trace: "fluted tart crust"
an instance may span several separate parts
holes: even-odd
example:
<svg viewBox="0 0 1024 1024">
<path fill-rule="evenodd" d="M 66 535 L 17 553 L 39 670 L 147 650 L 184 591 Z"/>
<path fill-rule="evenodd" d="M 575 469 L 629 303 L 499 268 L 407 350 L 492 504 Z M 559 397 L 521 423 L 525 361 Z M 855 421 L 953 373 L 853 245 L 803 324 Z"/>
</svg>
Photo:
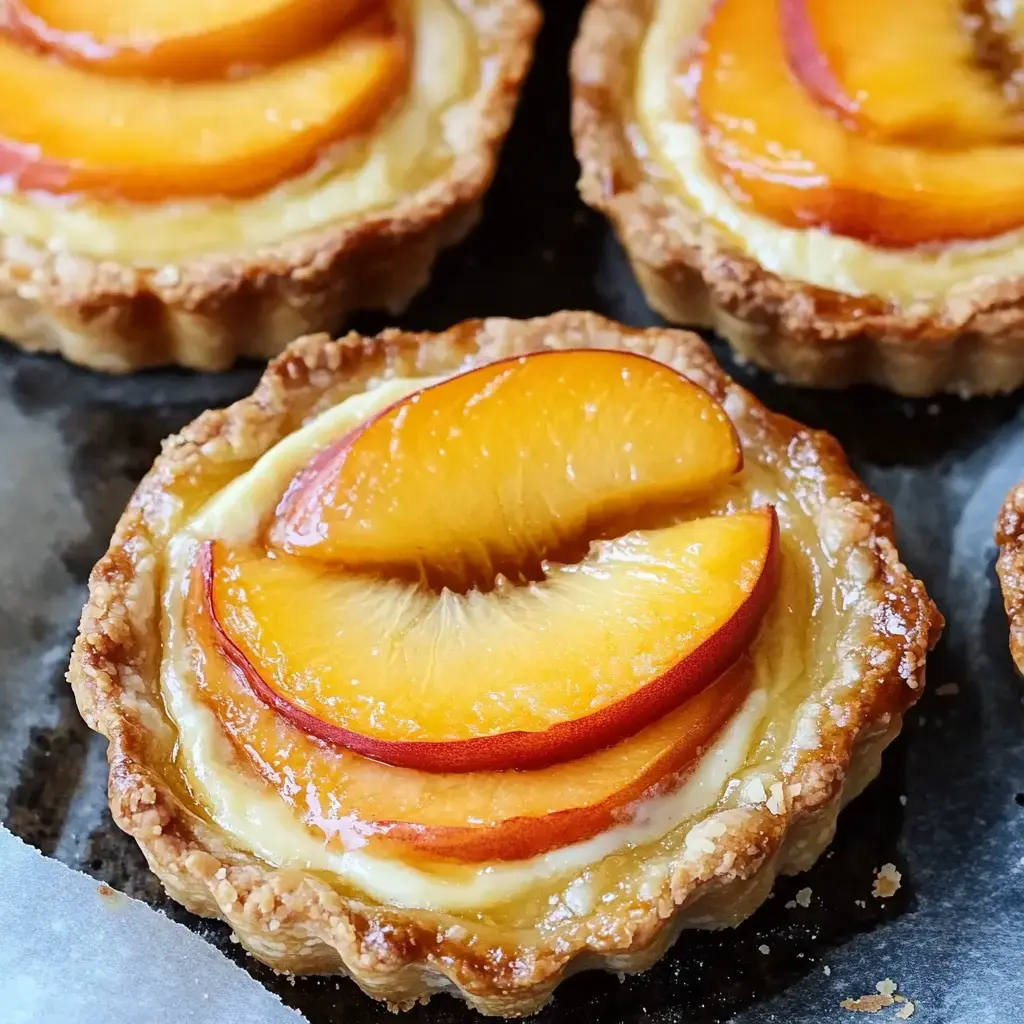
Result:
<svg viewBox="0 0 1024 1024">
<path fill-rule="evenodd" d="M 571 58 L 573 139 L 581 168 L 579 190 L 585 202 L 609 217 L 650 305 L 670 322 L 713 329 L 728 340 L 738 355 L 797 384 L 831 389 L 869 382 L 911 397 L 950 391 L 965 395 L 1005 392 L 1024 384 L 1024 349 L 1019 340 L 1024 321 L 1024 284 L 1017 272 L 996 272 L 987 265 L 932 289 L 932 294 L 866 288 L 855 281 L 846 289 L 822 283 L 833 278 L 827 238 L 816 251 L 810 243 L 801 259 L 817 264 L 819 284 L 794 274 L 765 268 L 746 248 L 743 240 L 701 209 L 685 189 L 686 170 L 680 170 L 684 188 L 660 166 L 639 122 L 637 84 L 641 55 L 659 8 L 658 0 L 589 0 Z M 898 284 L 900 276 L 898 257 L 863 279 Z M 1017 232 L 992 241 L 999 251 L 1024 245 Z M 673 52 L 681 58 L 697 46 L 697 37 L 673 41 Z M 870 261 L 880 250 L 868 245 L 856 258 Z M 684 0 L 686 6 L 712 8 L 702 0 Z M 780 253 L 790 244 L 780 239 L 773 249 Z"/>
<path fill-rule="evenodd" d="M 95 568 L 69 675 L 83 717 L 110 741 L 110 805 L 117 824 L 135 838 L 170 894 L 195 913 L 225 919 L 252 954 L 281 972 L 348 974 L 370 995 L 403 1009 L 440 991 L 452 991 L 483 1013 L 510 1016 L 531 1014 L 547 1001 L 562 978 L 581 969 L 638 972 L 656 962 L 683 928 L 736 925 L 766 898 L 777 874 L 806 870 L 832 839 L 839 809 L 877 775 L 882 750 L 899 732 L 903 714 L 922 694 L 926 655 L 941 631 L 942 617 L 897 556 L 888 509 L 862 487 L 833 438 L 772 413 L 724 374 L 698 336 L 672 329 L 631 330 L 589 313 L 568 312 L 528 321 L 498 319 L 470 322 L 436 335 L 386 331 L 375 337 L 303 337 L 271 363 L 253 395 L 224 410 L 208 412 L 168 441 L 119 523 L 108 552 Z M 720 500 L 727 511 L 770 492 L 777 495 L 790 576 L 752 653 L 769 700 L 729 785 L 659 839 L 563 873 L 507 900 L 482 907 L 451 906 L 411 909 L 355 882 L 292 864 L 275 866 L 227 832 L 196 799 L 171 752 L 179 738 L 160 689 L 164 638 L 161 597 L 169 542 L 195 510 L 303 424 L 384 380 L 444 375 L 514 355 L 554 348 L 624 349 L 648 355 L 686 374 L 722 404 L 741 438 L 746 470 Z M 804 573 L 806 551 L 819 572 Z"/>
</svg>

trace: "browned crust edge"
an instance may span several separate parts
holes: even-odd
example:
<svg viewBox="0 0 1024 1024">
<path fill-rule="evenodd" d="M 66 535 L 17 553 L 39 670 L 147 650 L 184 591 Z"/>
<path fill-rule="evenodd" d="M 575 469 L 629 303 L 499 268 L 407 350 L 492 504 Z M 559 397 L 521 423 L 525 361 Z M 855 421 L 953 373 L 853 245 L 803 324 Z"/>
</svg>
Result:
<svg viewBox="0 0 1024 1024">
<path fill-rule="evenodd" d="M 649 304 L 670 322 L 713 328 L 731 343 L 738 355 L 801 385 L 838 388 L 865 381 L 912 397 L 952 391 L 965 395 L 1010 391 L 1024 382 L 1024 278 L 985 280 L 948 296 L 938 307 L 901 307 L 879 296 L 850 296 L 768 272 L 729 241 L 723 232 L 646 173 L 629 138 L 635 68 L 653 8 L 653 0 L 589 0 L 572 54 L 572 130 L 581 172 L 579 187 L 584 202 L 607 215 L 626 251 Z"/>
<path fill-rule="evenodd" d="M 489 66 L 475 99 L 472 116 L 460 129 L 472 143 L 439 178 L 387 208 L 247 253 L 213 254 L 155 268 L 134 267 L 111 260 L 55 252 L 17 237 L 0 237 L 0 334 L 26 350 L 56 352 L 72 362 L 116 374 L 156 365 L 177 364 L 201 370 L 224 369 L 241 356 L 269 358 L 302 333 L 337 329 L 357 310 L 383 309 L 396 314 L 425 286 L 438 251 L 459 242 L 476 224 L 483 195 L 493 179 L 501 146 L 512 122 L 522 82 L 530 66 L 540 15 L 534 0 L 453 0 L 469 21 Z"/>
<path fill-rule="evenodd" d="M 1009 644 L 1011 653 L 1018 670 L 1024 674 L 1024 484 L 1019 484 L 1008 493 L 996 522 L 995 536 L 999 551 L 996 567 L 1009 624 Z"/>
<path fill-rule="evenodd" d="M 698 336 L 674 329 L 630 330 L 590 313 L 566 312 L 530 321 L 495 319 L 469 323 L 435 335 L 386 331 L 375 337 L 303 337 L 270 364 L 254 394 L 225 410 L 207 412 L 168 441 L 119 522 L 108 552 L 95 567 L 68 676 L 87 724 L 109 738 L 109 799 L 114 818 L 138 843 L 171 895 L 197 913 L 227 919 L 248 949 L 276 969 L 298 973 L 346 972 L 368 993 L 403 1008 L 448 987 L 482 1012 L 510 1016 L 538 1010 L 565 975 L 590 967 L 629 972 L 650 967 L 682 928 L 737 924 L 765 899 L 777 873 L 807 869 L 831 838 L 838 809 L 876 775 L 882 748 L 898 733 L 902 714 L 922 692 L 926 654 L 938 637 L 943 621 L 922 587 L 900 562 L 893 541 L 889 510 L 853 474 L 835 440 L 770 412 L 724 374 Z M 746 459 L 789 469 L 788 479 L 815 511 L 822 538 L 855 608 L 849 633 L 840 636 L 837 674 L 802 712 L 817 729 L 818 745 L 796 747 L 786 767 L 779 807 L 745 806 L 714 813 L 695 829 L 715 820 L 713 848 L 687 843 L 660 885 L 628 906 L 596 909 L 581 919 L 569 942 L 473 944 L 457 919 L 376 905 L 339 893 L 311 873 L 272 868 L 191 811 L 150 751 L 154 744 L 173 745 L 173 732 L 159 697 L 161 550 L 176 529 L 174 489 L 178 481 L 212 494 L 308 417 L 386 376 L 434 374 L 538 349 L 562 347 L 625 348 L 645 353 L 685 372 L 724 403 L 743 441 Z"/>
</svg>

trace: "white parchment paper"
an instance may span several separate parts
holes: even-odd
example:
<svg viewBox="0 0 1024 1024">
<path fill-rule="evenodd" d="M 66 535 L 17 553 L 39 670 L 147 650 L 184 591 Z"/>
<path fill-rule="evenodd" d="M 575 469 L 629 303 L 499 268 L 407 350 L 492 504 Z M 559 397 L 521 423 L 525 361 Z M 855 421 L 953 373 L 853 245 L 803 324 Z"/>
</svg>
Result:
<svg viewBox="0 0 1024 1024">
<path fill-rule="evenodd" d="M 229 1024 L 300 1024 L 305 1020 L 200 937 L 146 905 L 100 885 L 96 880 L 47 858 L 0 826 L 0 955 L 0 1019 L 6 1024 Z"/>
</svg>

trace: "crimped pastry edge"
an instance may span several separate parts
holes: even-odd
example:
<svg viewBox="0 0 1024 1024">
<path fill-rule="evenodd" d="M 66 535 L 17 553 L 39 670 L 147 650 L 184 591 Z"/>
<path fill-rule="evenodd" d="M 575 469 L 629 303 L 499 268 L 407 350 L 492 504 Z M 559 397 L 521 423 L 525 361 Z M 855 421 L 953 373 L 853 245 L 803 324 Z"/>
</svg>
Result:
<svg viewBox="0 0 1024 1024">
<path fill-rule="evenodd" d="M 674 329 L 632 331 L 590 313 L 563 313 L 531 321 L 489 320 L 465 324 L 438 335 L 386 331 L 371 339 L 352 334 L 336 343 L 323 336 L 300 339 L 270 365 L 254 394 L 225 410 L 208 412 L 169 440 L 122 517 L 108 551 L 95 568 L 68 676 L 87 724 L 109 738 L 109 799 L 114 818 L 137 842 L 170 894 L 196 913 L 223 918 L 253 954 L 280 972 L 348 974 L 370 995 L 403 1008 L 446 988 L 483 1013 L 517 1017 L 539 1009 L 566 975 L 587 968 L 637 972 L 651 965 L 683 927 L 719 927 L 738 923 L 766 897 L 777 874 L 807 869 L 832 837 L 839 807 L 877 774 L 881 749 L 898 733 L 902 714 L 921 694 L 926 656 L 943 623 L 921 586 L 897 560 L 887 508 L 862 488 L 833 439 L 769 412 L 722 372 L 700 338 Z M 161 710 L 158 670 L 161 647 L 159 600 L 161 546 L 175 529 L 171 489 L 175 480 L 207 471 L 223 483 L 310 416 L 384 376 L 438 373 L 546 347 L 632 348 L 673 364 L 720 398 L 736 423 L 750 458 L 785 459 L 820 497 L 821 527 L 836 560 L 857 574 L 859 599 L 875 630 L 869 660 L 862 640 L 851 648 L 834 685 L 853 672 L 857 683 L 845 698 L 829 690 L 829 710 L 842 703 L 844 716 L 820 707 L 818 746 L 793 758 L 777 815 L 763 805 L 716 811 L 705 820 L 727 825 L 711 854 L 687 843 L 659 891 L 612 912 L 599 908 L 583 920 L 573 945 L 512 947 L 499 959 L 465 942 L 465 929 L 422 923 L 417 912 L 373 905 L 339 893 L 309 871 L 272 868 L 193 813 L 148 750 L 172 728 Z"/>
<path fill-rule="evenodd" d="M 440 177 L 388 207 L 249 252 L 209 254 L 150 268 L 59 252 L 14 236 L 0 236 L 0 334 L 27 351 L 55 352 L 74 363 L 110 373 L 122 373 L 172 363 L 200 370 L 223 370 L 240 357 L 270 358 L 303 333 L 338 329 L 351 314 L 364 309 L 399 313 L 427 283 L 438 252 L 461 241 L 478 220 L 482 198 L 493 179 L 501 147 L 513 119 L 521 85 L 530 66 L 540 15 L 534 0 L 452 0 L 467 18 L 492 67 L 475 96 L 474 117 L 461 128 L 473 143 Z"/>
<path fill-rule="evenodd" d="M 870 382 L 909 397 L 951 392 L 966 395 L 1008 392 L 1024 384 L 1024 278 L 984 279 L 947 296 L 940 305 L 897 304 L 877 295 L 853 296 L 769 272 L 734 245 L 718 227 L 643 171 L 627 133 L 637 58 L 652 12 L 653 0 L 589 0 L 572 54 L 572 130 L 581 172 L 578 188 L 585 203 L 607 215 L 626 251 L 649 304 L 670 322 L 713 329 L 728 341 L 739 356 L 796 384 L 829 389 Z"/>
<path fill-rule="evenodd" d="M 996 566 L 1009 626 L 1009 644 L 1011 653 L 1018 670 L 1024 674 L 1024 484 L 1017 484 L 1007 495 L 996 522 L 995 537 L 999 550 Z"/>
</svg>

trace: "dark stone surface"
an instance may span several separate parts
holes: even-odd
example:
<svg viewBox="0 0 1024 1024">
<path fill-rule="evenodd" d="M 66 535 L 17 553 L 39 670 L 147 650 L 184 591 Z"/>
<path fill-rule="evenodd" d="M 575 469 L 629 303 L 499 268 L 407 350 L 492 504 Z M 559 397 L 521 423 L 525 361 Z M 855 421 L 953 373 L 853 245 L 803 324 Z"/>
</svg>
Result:
<svg viewBox="0 0 1024 1024">
<path fill-rule="evenodd" d="M 890 976 L 917 1005 L 915 1021 L 964 1024 L 1024 1021 L 1024 689 L 1013 674 L 993 562 L 992 525 L 1004 492 L 1024 474 L 1024 414 L 1019 396 L 991 400 L 908 402 L 869 389 L 836 394 L 793 390 L 733 364 L 722 346 L 715 347 L 730 370 L 774 408 L 836 434 L 865 478 L 895 508 L 902 554 L 948 616 L 947 635 L 930 663 L 930 688 L 887 757 L 882 777 L 845 812 L 832 849 L 810 874 L 782 882 L 774 896 L 745 926 L 726 934 L 689 933 L 652 972 L 623 982 L 597 973 L 571 979 L 539 1020 L 554 1022 L 820 1022 L 852 1020 L 838 1001 L 874 991 L 876 982 Z M 44 851 L 155 905 L 200 931 L 317 1024 L 337 1020 L 365 1024 L 393 1019 L 344 980 L 286 982 L 243 956 L 220 925 L 196 920 L 166 899 L 134 845 L 114 827 L 105 808 L 105 745 L 82 725 L 62 678 L 91 564 L 99 557 L 131 490 L 157 453 L 160 440 L 207 407 L 224 404 L 250 391 L 260 369 L 254 365 L 206 377 L 172 370 L 113 380 L 0 345 L 0 816 L 10 828 Z M 654 323 L 604 222 L 579 204 L 567 127 L 566 58 L 579 3 L 552 0 L 536 68 L 483 222 L 468 244 L 441 259 L 433 284 L 400 322 L 411 328 L 440 328 L 471 315 L 540 315 L 564 307 L 592 308 L 637 325 Z M 469 1024 L 475 1017 L 445 996 L 407 1015 L 407 1021 Z M 891 901 L 871 898 L 873 871 L 889 860 L 903 872 L 903 886 Z M 805 885 L 814 892 L 808 909 L 784 907 Z M 373 330 L 384 321 L 365 317 L 357 326 Z M 939 686 L 958 685 L 956 695 L 938 696 Z"/>
</svg>

